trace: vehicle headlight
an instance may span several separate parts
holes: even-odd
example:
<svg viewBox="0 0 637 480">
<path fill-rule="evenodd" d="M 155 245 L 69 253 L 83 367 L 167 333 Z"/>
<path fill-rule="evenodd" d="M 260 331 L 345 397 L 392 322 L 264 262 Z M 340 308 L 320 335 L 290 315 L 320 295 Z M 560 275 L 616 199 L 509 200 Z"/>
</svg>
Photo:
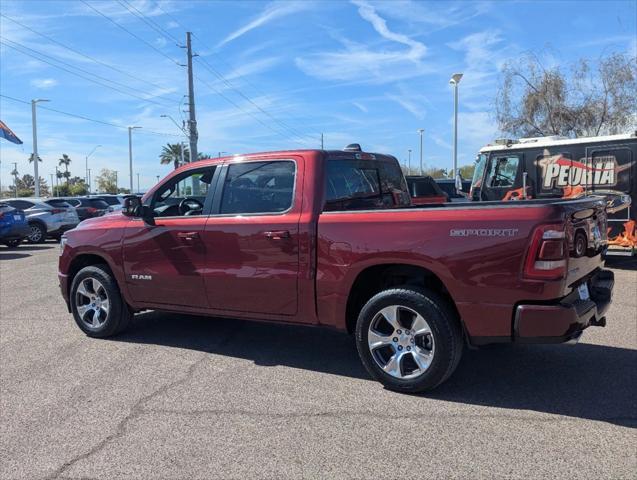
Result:
<svg viewBox="0 0 637 480">
<path fill-rule="evenodd" d="M 62 236 L 60 240 L 60 249 L 59 254 L 62 255 L 68 240 L 65 236 Z"/>
</svg>

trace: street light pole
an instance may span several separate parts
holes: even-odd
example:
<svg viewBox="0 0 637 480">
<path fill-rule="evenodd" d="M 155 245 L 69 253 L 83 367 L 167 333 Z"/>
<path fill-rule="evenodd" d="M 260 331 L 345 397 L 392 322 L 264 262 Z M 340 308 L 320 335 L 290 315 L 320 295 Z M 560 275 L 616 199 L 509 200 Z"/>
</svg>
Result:
<svg viewBox="0 0 637 480">
<path fill-rule="evenodd" d="M 411 154 L 412 150 L 410 149 L 408 149 L 408 175 L 411 175 Z"/>
<path fill-rule="evenodd" d="M 115 171 L 115 192 L 117 195 L 118 191 L 118 171 Z"/>
<path fill-rule="evenodd" d="M 36 104 L 40 102 L 47 102 L 50 100 L 44 99 L 31 99 L 32 113 L 32 122 L 33 144 L 33 153 L 35 185 L 35 198 L 40 197 L 40 186 L 38 168 L 39 159 L 37 145 L 37 129 L 36 108 Z"/>
<path fill-rule="evenodd" d="M 87 186 L 88 190 L 88 194 L 92 193 L 91 192 L 91 170 L 89 167 L 88 172 L 88 182 Z"/>
<path fill-rule="evenodd" d="M 53 177 L 54 179 L 54 174 L 51 173 L 50 175 L 51 179 L 51 192 L 52 196 L 56 196 L 58 195 L 53 195 L 53 190 L 54 184 Z"/>
<path fill-rule="evenodd" d="M 88 163 L 88 159 L 96 150 L 102 146 L 103 145 L 98 145 L 93 148 L 93 149 L 85 158 L 85 178 L 89 192 L 90 194 L 90 183 L 89 174 Z"/>
<path fill-rule="evenodd" d="M 138 126 L 128 126 L 129 148 L 129 167 L 130 193 L 134 192 L 133 191 L 133 168 L 132 145 L 132 130 L 143 128 Z"/>
<path fill-rule="evenodd" d="M 137 193 L 140 193 L 140 175 L 139 173 L 135 174 L 137 175 Z"/>
<path fill-rule="evenodd" d="M 418 132 L 420 136 L 420 174 L 422 177 L 423 173 L 423 137 L 424 129 L 420 128 L 422 129 L 418 129 Z"/>
<path fill-rule="evenodd" d="M 452 75 L 449 83 L 454 85 L 454 137 L 453 160 L 453 177 L 457 176 L 457 138 L 458 116 L 458 87 L 459 83 L 463 76 L 463 73 L 456 73 Z"/>
</svg>

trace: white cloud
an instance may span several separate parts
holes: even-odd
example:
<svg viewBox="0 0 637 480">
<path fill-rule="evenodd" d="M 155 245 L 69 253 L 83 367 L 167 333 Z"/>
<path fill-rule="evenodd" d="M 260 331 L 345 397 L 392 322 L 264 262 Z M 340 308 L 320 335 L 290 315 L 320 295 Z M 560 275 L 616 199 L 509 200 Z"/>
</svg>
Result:
<svg viewBox="0 0 637 480">
<path fill-rule="evenodd" d="M 52 78 L 45 78 L 41 79 L 33 79 L 30 83 L 33 87 L 41 89 L 49 89 L 55 87 L 58 83 L 58 81 Z"/>
<path fill-rule="evenodd" d="M 406 110 L 419 119 L 423 119 L 425 115 L 425 110 L 410 99 L 409 97 L 392 94 L 388 94 L 386 97 L 396 102 Z"/>
<path fill-rule="evenodd" d="M 368 108 L 364 105 L 358 102 L 351 102 L 352 104 L 362 112 L 364 113 L 368 113 Z"/>
<path fill-rule="evenodd" d="M 373 5 L 360 1 L 355 1 L 360 16 L 372 25 L 375 31 L 384 39 L 408 47 L 407 49 L 383 49 L 373 50 L 366 44 L 355 43 L 345 38 L 337 38 L 345 47 L 343 50 L 317 53 L 295 59 L 296 65 L 307 74 L 322 79 L 343 81 L 377 83 L 388 83 L 398 80 L 409 78 L 431 72 L 433 68 L 421 62 L 427 51 L 425 45 L 403 34 L 390 30 L 384 18 L 380 17 Z"/>
<path fill-rule="evenodd" d="M 177 22 L 170 20 L 172 21 L 167 22 L 166 27 L 169 29 L 174 29 L 179 27 L 179 25 Z"/>
<path fill-rule="evenodd" d="M 166 46 L 167 42 L 165 37 L 157 37 L 154 42 L 155 45 L 160 48 Z"/>
<path fill-rule="evenodd" d="M 257 28 L 282 17 L 310 8 L 310 2 L 289 2 L 274 2 L 268 5 L 260 15 L 249 22 L 245 25 L 234 31 L 218 44 L 218 48 L 226 44 Z"/>
<path fill-rule="evenodd" d="M 351 2 L 359 7 L 358 11 L 360 16 L 365 20 L 372 24 L 373 28 L 383 37 L 389 40 L 403 44 L 411 48 L 407 53 L 408 57 L 417 60 L 421 59 L 426 53 L 426 46 L 420 42 L 411 39 L 404 34 L 392 32 L 387 26 L 385 19 L 379 16 L 374 8 L 366 2 L 358 0 L 354 0 Z"/>
</svg>

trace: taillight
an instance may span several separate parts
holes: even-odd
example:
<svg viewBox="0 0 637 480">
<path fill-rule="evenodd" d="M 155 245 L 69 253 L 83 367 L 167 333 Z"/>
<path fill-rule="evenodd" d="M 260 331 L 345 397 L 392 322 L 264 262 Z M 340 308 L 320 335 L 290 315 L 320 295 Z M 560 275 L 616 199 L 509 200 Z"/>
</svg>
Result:
<svg viewBox="0 0 637 480">
<path fill-rule="evenodd" d="M 541 225 L 534 231 L 524 267 L 524 276 L 529 278 L 549 280 L 562 278 L 566 275 L 567 259 L 567 252 L 564 225 Z"/>
<path fill-rule="evenodd" d="M 93 214 L 98 211 L 97 210 L 97 209 L 93 207 L 87 207 L 86 209 L 88 213 Z"/>
<path fill-rule="evenodd" d="M 58 214 L 63 213 L 66 211 L 63 209 L 55 208 L 51 210 L 51 214 Z"/>
<path fill-rule="evenodd" d="M 4 212 L 0 212 L 0 218 L 1 220 L 4 216 Z"/>
</svg>

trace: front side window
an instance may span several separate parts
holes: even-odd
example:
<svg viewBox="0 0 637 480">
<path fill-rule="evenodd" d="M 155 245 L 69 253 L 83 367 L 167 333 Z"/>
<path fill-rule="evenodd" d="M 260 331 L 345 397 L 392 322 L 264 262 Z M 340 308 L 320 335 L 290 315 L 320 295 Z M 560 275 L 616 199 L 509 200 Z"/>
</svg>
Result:
<svg viewBox="0 0 637 480">
<path fill-rule="evenodd" d="M 274 161 L 265 161 L 230 164 L 224 184 L 221 203 L 220 214 L 226 214 L 282 213 L 292 208 L 295 180 L 295 165 L 294 161 L 276 160 Z"/>
<path fill-rule="evenodd" d="M 519 156 L 498 156 L 492 158 L 491 161 L 486 183 L 489 187 L 496 188 L 508 188 L 514 185 L 517 174 L 519 163 Z"/>
<path fill-rule="evenodd" d="M 214 174 L 215 166 L 201 169 L 194 169 L 169 180 L 161 186 L 153 196 L 151 208 L 157 217 L 201 215 L 203 213 L 204 205 Z"/>
</svg>

